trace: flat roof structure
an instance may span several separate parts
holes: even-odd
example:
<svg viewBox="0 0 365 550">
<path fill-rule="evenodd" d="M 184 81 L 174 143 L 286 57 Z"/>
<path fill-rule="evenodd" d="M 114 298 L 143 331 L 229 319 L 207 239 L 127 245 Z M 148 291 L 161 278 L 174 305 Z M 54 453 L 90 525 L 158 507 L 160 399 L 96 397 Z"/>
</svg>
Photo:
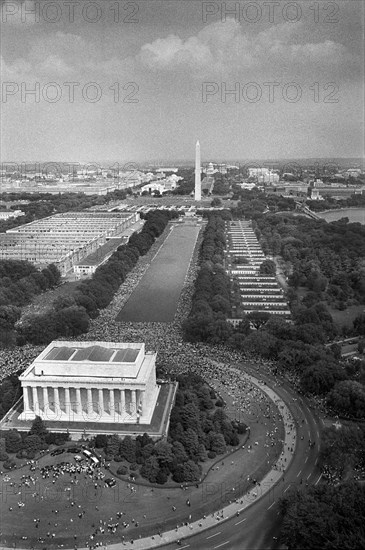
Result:
<svg viewBox="0 0 365 550">
<path fill-rule="evenodd" d="M 83 258 L 95 252 L 110 239 L 120 237 L 124 231 L 139 219 L 139 214 L 131 212 L 117 212 L 84 211 L 62 213 L 13 228 L 0 236 L 0 259 L 12 259 L 27 260 L 41 267 L 54 263 L 58 266 L 63 276 Z"/>
</svg>

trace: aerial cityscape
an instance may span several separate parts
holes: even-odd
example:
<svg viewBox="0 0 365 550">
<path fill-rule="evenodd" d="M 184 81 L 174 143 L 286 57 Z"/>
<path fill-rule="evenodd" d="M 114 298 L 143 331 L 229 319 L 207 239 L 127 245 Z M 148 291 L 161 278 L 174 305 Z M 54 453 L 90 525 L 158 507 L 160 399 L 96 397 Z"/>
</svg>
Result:
<svg viewBox="0 0 365 550">
<path fill-rule="evenodd" d="M 2 40 L 1 70 L 0 237 L 0 546 L 2 550 L 110 550 L 133 549 L 250 550 L 355 549 L 365 547 L 365 285 L 364 4 L 361 0 L 328 2 L 164 0 L 96 1 L 3 0 L 0 5 Z"/>
</svg>

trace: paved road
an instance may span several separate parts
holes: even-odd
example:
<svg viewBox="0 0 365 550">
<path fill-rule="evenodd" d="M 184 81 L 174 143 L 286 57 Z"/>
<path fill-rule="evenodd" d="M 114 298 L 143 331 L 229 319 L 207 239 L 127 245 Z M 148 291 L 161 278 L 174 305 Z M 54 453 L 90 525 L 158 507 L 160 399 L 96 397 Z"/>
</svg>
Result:
<svg viewBox="0 0 365 550">
<path fill-rule="evenodd" d="M 218 521 L 215 527 L 198 534 L 181 539 L 181 546 L 174 544 L 167 545 L 163 548 L 189 548 L 189 550 L 215 550 L 219 548 L 226 550 L 259 550 L 278 547 L 273 537 L 278 537 L 280 532 L 280 521 L 278 501 L 293 485 L 318 484 L 320 477 L 320 473 L 317 467 L 318 455 L 320 444 L 320 437 L 321 423 L 308 408 L 304 400 L 289 388 L 286 384 L 274 385 L 272 377 L 261 373 L 260 379 L 270 383 L 278 395 L 286 403 L 297 423 L 298 431 L 297 446 L 291 463 L 285 473 L 284 481 L 280 481 L 266 494 L 239 515 L 225 521 Z M 247 369 L 247 373 L 257 376 L 255 369 Z M 311 449 L 308 440 L 315 441 L 315 447 Z"/>
</svg>

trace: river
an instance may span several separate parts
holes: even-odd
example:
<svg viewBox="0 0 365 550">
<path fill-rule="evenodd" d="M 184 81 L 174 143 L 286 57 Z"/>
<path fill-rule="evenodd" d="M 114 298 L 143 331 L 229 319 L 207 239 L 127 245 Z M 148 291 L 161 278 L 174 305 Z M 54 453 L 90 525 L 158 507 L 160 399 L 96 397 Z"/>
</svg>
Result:
<svg viewBox="0 0 365 550">
<path fill-rule="evenodd" d="M 342 218 L 347 217 L 350 222 L 358 222 L 365 225 L 365 208 L 361 207 L 362 208 L 350 208 L 334 210 L 329 210 L 322 212 L 317 212 L 317 214 L 328 222 L 336 221 Z"/>
</svg>

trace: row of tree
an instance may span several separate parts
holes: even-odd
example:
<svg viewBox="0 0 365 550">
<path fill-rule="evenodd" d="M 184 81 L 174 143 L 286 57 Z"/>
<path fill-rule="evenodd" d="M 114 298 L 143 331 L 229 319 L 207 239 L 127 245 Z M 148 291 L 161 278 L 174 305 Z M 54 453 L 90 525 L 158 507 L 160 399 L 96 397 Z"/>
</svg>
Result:
<svg viewBox="0 0 365 550">
<path fill-rule="evenodd" d="M 71 438 L 68 433 L 57 433 L 49 432 L 41 418 L 38 415 L 33 422 L 29 432 L 20 432 L 14 429 L 3 431 L 0 438 L 0 461 L 4 462 L 3 466 L 7 469 L 13 468 L 16 464 L 13 457 L 9 456 L 15 454 L 17 458 L 23 458 L 34 459 L 39 451 L 47 449 L 51 444 L 62 445 Z"/>
<path fill-rule="evenodd" d="M 192 300 L 192 306 L 189 316 L 183 325 L 184 334 L 186 339 L 192 342 L 202 341 L 210 343 L 219 343 L 226 340 L 231 333 L 231 326 L 225 321 L 231 312 L 230 291 L 230 280 L 226 273 L 223 265 L 224 261 L 225 237 L 225 223 L 221 215 L 207 213 L 208 221 L 204 234 L 199 256 L 200 268 L 195 283 L 195 290 Z"/>
</svg>

